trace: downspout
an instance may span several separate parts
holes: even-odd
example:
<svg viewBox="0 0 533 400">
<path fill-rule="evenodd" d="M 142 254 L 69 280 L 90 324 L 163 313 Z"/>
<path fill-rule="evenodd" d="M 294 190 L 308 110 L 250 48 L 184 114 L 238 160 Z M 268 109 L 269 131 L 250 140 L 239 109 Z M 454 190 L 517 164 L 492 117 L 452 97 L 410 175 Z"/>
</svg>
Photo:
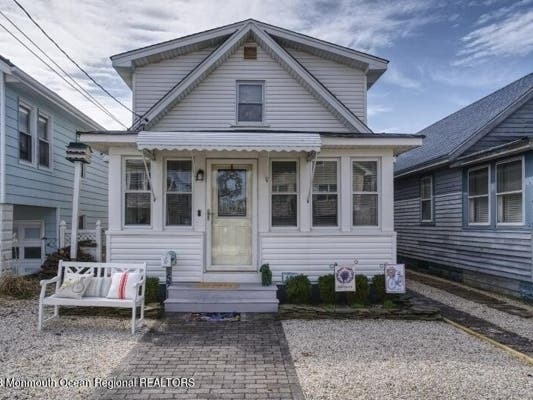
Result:
<svg viewBox="0 0 533 400">
<path fill-rule="evenodd" d="M 5 203 L 6 199 L 6 184 L 5 179 L 6 175 L 5 171 L 6 163 L 6 120 L 5 116 L 6 110 L 5 76 L 5 72 L 0 72 L 0 204 Z"/>
</svg>

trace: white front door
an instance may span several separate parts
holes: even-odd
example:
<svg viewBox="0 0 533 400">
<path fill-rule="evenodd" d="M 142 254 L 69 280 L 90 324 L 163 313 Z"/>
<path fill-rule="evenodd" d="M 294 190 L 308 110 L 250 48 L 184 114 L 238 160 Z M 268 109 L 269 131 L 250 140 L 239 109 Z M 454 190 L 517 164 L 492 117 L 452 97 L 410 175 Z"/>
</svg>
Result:
<svg viewBox="0 0 533 400">
<path fill-rule="evenodd" d="M 240 160 L 234 163 L 220 160 L 209 162 L 210 170 L 207 185 L 209 189 L 207 222 L 208 226 L 208 244 L 207 271 L 256 271 L 255 258 L 255 196 L 256 186 L 254 177 L 255 171 L 255 163 L 247 160 Z"/>
<path fill-rule="evenodd" d="M 13 226 L 13 231 L 16 235 L 17 243 L 15 247 L 14 261 L 14 265 L 19 268 L 18 274 L 27 274 L 35 272 L 39 270 L 44 261 L 45 257 L 44 225 L 44 221 L 14 221 Z"/>
</svg>

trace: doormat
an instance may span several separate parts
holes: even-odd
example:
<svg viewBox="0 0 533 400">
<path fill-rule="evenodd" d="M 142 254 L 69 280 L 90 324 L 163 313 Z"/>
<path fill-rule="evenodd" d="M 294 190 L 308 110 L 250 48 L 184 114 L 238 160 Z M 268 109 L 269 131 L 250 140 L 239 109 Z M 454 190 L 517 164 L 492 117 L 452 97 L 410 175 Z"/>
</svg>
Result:
<svg viewBox="0 0 533 400">
<path fill-rule="evenodd" d="M 214 282 L 213 282 L 198 282 L 200 283 L 196 283 L 195 287 L 197 288 L 204 289 L 223 289 L 221 290 L 238 289 L 240 284 L 236 283 Z"/>
<path fill-rule="evenodd" d="M 229 313 L 191 313 L 189 317 L 189 321 L 211 321 L 215 322 L 224 321 L 240 321 L 240 313 L 231 312 Z"/>
</svg>

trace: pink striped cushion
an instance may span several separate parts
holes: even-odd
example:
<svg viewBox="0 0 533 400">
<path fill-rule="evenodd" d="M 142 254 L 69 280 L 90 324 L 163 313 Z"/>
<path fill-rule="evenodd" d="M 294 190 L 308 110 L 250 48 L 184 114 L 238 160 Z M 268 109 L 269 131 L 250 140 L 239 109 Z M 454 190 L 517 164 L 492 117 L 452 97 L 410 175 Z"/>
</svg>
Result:
<svg viewBox="0 0 533 400">
<path fill-rule="evenodd" d="M 133 299 L 135 296 L 135 285 L 139 282 L 141 278 L 141 274 L 132 272 L 121 272 L 117 273 L 113 273 L 111 279 L 111 285 L 108 293 L 106 298 L 119 299 Z"/>
</svg>

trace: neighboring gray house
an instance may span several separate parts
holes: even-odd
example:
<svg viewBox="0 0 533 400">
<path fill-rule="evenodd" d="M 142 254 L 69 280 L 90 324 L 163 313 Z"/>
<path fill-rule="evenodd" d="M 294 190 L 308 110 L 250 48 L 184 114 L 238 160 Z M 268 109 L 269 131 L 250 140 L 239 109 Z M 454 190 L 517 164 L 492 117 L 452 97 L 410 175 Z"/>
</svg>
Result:
<svg viewBox="0 0 533 400">
<path fill-rule="evenodd" d="M 71 105 L 55 93 L 19 69 L 8 60 L 0 57 L 0 232 L 0 271 L 9 266 L 16 266 L 20 273 L 30 273 L 39 269 L 47 254 L 57 249 L 59 224 L 64 219 L 70 227 L 72 201 L 73 165 L 65 159 L 65 148 L 68 143 L 76 140 L 76 131 L 82 129 L 103 129 L 98 124 Z M 87 165 L 83 173 L 80 197 L 80 223 L 93 229 L 98 218 L 107 225 L 107 164 L 101 155 L 94 153 L 92 163 Z M 19 259 L 15 265 L 12 261 L 13 255 Z"/>
<path fill-rule="evenodd" d="M 401 155 L 395 164 L 395 228 L 398 233 L 398 256 L 409 265 L 426 269 L 476 286 L 489 288 L 533 300 L 533 268 L 532 237 L 533 215 L 533 74 L 530 74 L 418 132 L 426 136 L 423 146 Z"/>
</svg>

